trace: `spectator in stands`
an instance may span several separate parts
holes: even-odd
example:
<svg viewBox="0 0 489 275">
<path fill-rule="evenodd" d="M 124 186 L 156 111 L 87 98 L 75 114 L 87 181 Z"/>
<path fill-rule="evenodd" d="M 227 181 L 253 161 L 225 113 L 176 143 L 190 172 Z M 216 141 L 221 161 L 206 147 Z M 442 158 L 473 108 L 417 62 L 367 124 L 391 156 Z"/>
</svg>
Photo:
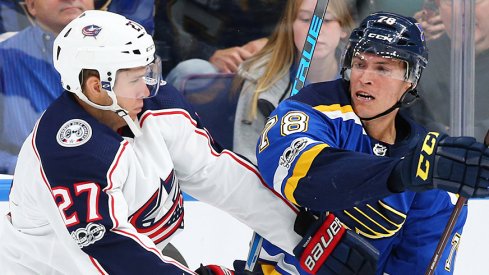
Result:
<svg viewBox="0 0 489 275">
<path fill-rule="evenodd" d="M 238 72 L 239 77 L 243 84 L 235 117 L 233 151 L 242 154 L 256 164 L 255 150 L 257 138 L 265 125 L 266 118 L 281 101 L 289 96 L 291 88 L 296 72 L 297 66 L 315 6 L 316 1 L 303 1 L 289 0 L 282 17 L 265 47 L 253 57 L 243 63 Z M 349 12 L 346 2 L 339 0 L 332 0 L 329 4 L 323 25 L 318 40 L 307 79 L 309 83 L 326 81 L 338 78 L 340 68 L 339 63 L 343 46 L 354 24 L 353 20 Z"/>
<path fill-rule="evenodd" d="M 96 8 L 114 10 L 123 14 L 134 20 L 143 22 L 146 29 L 151 32 L 153 28 L 153 21 L 146 18 L 149 13 L 152 17 L 153 9 L 152 1 L 112 0 L 82 0 L 70 1 L 48 0 L 25 0 L 24 6 L 33 24 L 19 32 L 14 36 L 0 44 L 0 173 L 13 174 L 17 156 L 23 141 L 31 131 L 36 121 L 47 106 L 63 92 L 59 86 L 60 78 L 53 66 L 52 55 L 52 47 L 55 36 L 73 19 L 86 10 Z"/>
<path fill-rule="evenodd" d="M 285 4 L 285 1 L 273 0 L 248 1 L 226 0 L 208 1 L 202 5 L 202 1 L 192 0 L 179 0 L 177 1 L 160 1 L 155 17 L 155 38 L 162 59 L 171 65 L 172 69 L 167 75 L 166 80 L 178 88 L 186 77 L 193 74 L 235 73 L 239 65 L 245 60 L 251 57 L 263 47 L 267 41 L 264 37 L 270 36 Z M 166 28 L 169 24 L 174 25 L 174 29 Z M 168 9 L 168 14 L 163 12 Z"/>
<path fill-rule="evenodd" d="M 420 23 L 423 29 L 425 38 L 427 40 L 437 39 L 445 33 L 445 24 L 444 26 L 436 1 L 438 0 L 424 0 L 423 8 L 415 13 L 413 17 Z"/>
<path fill-rule="evenodd" d="M 425 71 L 423 79 L 419 83 L 418 88 L 421 98 L 412 108 L 407 109 L 415 119 L 429 129 L 439 131 L 446 132 L 450 132 L 451 114 L 449 100 L 451 96 L 450 91 L 451 57 L 450 59 L 451 49 L 452 2 L 449 0 L 435 1 L 439 9 L 441 20 L 440 24 L 444 25 L 445 31 L 440 37 L 428 41 L 428 47 L 430 51 L 430 62 Z M 487 91 L 489 84 L 489 18 L 487 14 L 489 11 L 489 0 L 477 0 L 475 6 L 475 27 L 474 31 L 475 55 L 475 80 L 474 84 L 475 96 L 474 107 L 475 129 L 474 136 L 481 141 L 489 127 L 489 97 Z M 426 26 L 430 22 L 422 21 L 420 22 Z"/>
<path fill-rule="evenodd" d="M 52 47 L 55 36 L 73 19 L 86 10 L 94 8 L 94 0 L 67 1 L 45 0 L 26 0 L 25 4 L 28 11 L 34 19 L 35 24 L 22 30 L 12 37 L 0 43 L 0 173 L 12 174 L 14 169 L 18 153 L 23 141 L 32 129 L 34 124 L 44 109 L 62 93 L 62 89 L 59 85 L 61 79 L 52 64 Z"/>
</svg>

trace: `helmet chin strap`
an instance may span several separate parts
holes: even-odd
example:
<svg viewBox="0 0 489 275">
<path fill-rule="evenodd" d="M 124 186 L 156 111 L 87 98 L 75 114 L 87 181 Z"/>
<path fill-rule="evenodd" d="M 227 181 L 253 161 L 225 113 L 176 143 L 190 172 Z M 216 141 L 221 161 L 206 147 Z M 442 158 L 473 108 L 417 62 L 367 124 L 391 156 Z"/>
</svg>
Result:
<svg viewBox="0 0 489 275">
<path fill-rule="evenodd" d="M 127 124 L 134 135 L 134 137 L 138 137 L 142 135 L 142 133 L 139 127 L 133 119 L 129 116 L 128 112 L 117 105 L 120 109 L 113 111 L 115 112 L 121 117 L 125 120 L 126 124 Z"/>
<path fill-rule="evenodd" d="M 390 113 L 396 109 L 401 107 L 410 105 L 411 104 L 416 101 L 419 97 L 418 93 L 415 89 L 409 88 L 394 105 L 383 112 L 371 117 L 367 117 L 367 118 L 358 116 L 360 119 L 364 121 L 370 121 L 377 118 L 384 116 Z M 409 101 L 405 101 L 405 99 L 409 92 L 411 94 L 415 97 L 413 99 Z"/>
<path fill-rule="evenodd" d="M 142 133 L 139 127 L 134 120 L 132 120 L 127 111 L 121 107 L 117 102 L 116 98 L 115 93 L 106 91 L 107 93 L 112 100 L 112 104 L 106 106 L 97 104 L 89 100 L 85 94 L 80 91 L 75 93 L 80 99 L 92 107 L 102 110 L 106 110 L 114 112 L 124 119 L 124 120 L 129 127 L 135 137 L 141 136 Z"/>
</svg>

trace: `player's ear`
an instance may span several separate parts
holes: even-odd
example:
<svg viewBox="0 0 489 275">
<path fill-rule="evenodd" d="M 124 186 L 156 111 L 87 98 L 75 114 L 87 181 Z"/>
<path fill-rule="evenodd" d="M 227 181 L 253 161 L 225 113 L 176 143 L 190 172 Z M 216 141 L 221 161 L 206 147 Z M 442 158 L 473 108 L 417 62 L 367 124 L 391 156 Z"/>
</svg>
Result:
<svg viewBox="0 0 489 275">
<path fill-rule="evenodd" d="M 102 97 L 102 90 L 101 83 L 98 77 L 93 75 L 91 76 L 87 76 L 89 77 L 85 80 L 84 87 L 84 91 L 86 95 L 89 99 L 96 99 Z"/>
</svg>

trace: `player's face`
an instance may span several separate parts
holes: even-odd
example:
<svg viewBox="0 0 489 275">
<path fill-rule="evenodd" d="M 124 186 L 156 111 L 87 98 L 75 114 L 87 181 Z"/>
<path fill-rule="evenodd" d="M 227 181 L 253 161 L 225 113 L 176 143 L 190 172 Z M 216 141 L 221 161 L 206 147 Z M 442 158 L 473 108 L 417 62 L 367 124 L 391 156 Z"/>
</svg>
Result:
<svg viewBox="0 0 489 275">
<path fill-rule="evenodd" d="M 474 33 L 475 47 L 476 53 L 479 53 L 489 49 L 489 16 L 486 15 L 489 13 L 489 0 L 475 0 L 475 26 Z M 452 16 L 452 0 L 440 0 L 439 7 L 441 17 L 449 36 L 451 32 Z M 459 12 L 457 10 L 462 8 L 462 4 L 457 1 L 455 7 L 455 12 Z"/>
<path fill-rule="evenodd" d="M 69 1 L 63 0 L 25 0 L 27 8 L 30 14 L 35 17 L 37 22 L 50 31 L 57 34 L 72 20 L 78 16 L 86 10 L 90 10 L 94 9 L 94 0 L 73 0 Z"/>
<path fill-rule="evenodd" d="M 143 107 L 143 99 L 149 96 L 150 94 L 149 90 L 143 77 L 146 75 L 146 67 L 140 67 L 136 68 L 122 70 L 118 71 L 116 81 L 114 87 L 114 91 L 117 97 L 117 101 L 120 107 L 124 109 L 129 112 L 129 116 L 134 120 L 139 112 L 140 113 Z"/>
<path fill-rule="evenodd" d="M 411 83 L 405 81 L 404 78 L 406 70 L 406 66 L 404 62 L 398 59 L 386 58 L 373 54 L 361 53 L 353 58 L 350 79 L 350 91 L 353 107 L 357 115 L 361 117 L 372 117 L 392 107 L 400 98 L 406 90 L 410 87 Z"/>
<path fill-rule="evenodd" d="M 330 54 L 334 54 L 335 50 L 339 43 L 340 39 L 346 37 L 347 33 L 343 31 L 339 23 L 335 18 L 334 10 L 333 12 L 329 7 L 325 16 L 321 30 L 314 53 L 314 59 L 324 58 L 326 56 Z M 312 19 L 315 6 L 317 1 L 315 0 L 303 0 L 298 12 L 297 16 L 293 23 L 294 43 L 299 53 L 302 51 L 306 37 L 308 33 L 309 26 Z"/>
</svg>

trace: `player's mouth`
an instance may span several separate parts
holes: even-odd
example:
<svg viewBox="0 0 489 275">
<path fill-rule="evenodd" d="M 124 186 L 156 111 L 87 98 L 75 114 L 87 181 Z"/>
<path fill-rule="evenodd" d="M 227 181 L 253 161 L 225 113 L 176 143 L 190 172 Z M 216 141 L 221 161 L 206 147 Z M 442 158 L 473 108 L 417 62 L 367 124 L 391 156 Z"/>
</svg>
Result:
<svg viewBox="0 0 489 275">
<path fill-rule="evenodd" d="M 364 101 L 370 101 L 375 99 L 375 97 L 373 97 L 373 96 L 366 92 L 360 91 L 359 91 L 355 93 L 355 96 L 357 100 Z"/>
</svg>

